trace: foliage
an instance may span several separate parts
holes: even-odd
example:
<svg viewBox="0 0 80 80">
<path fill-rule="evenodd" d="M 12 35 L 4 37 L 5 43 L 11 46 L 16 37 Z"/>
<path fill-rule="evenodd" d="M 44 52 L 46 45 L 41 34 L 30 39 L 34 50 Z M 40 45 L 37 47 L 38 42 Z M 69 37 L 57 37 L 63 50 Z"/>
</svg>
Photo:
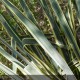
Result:
<svg viewBox="0 0 80 80">
<path fill-rule="evenodd" d="M 12 76 L 10 77 L 17 80 L 18 79 L 23 80 L 25 75 L 25 78 L 29 78 L 29 80 L 44 80 L 45 77 L 45 79 L 54 80 L 66 80 L 66 78 L 69 80 L 79 80 L 80 78 L 80 68 L 79 64 L 80 56 L 80 43 L 79 39 L 80 27 L 80 15 L 79 10 L 80 4 L 79 6 L 80 1 L 78 0 L 33 0 L 0 0 L 0 45 L 0 69 L 7 75 L 17 75 L 16 77 Z M 45 75 L 43 76 L 35 76 L 33 75 Z"/>
</svg>

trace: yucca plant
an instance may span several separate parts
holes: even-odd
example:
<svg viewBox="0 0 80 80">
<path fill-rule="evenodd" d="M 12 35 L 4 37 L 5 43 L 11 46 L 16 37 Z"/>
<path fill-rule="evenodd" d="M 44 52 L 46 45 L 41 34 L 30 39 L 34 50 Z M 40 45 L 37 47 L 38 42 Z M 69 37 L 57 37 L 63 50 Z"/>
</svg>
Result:
<svg viewBox="0 0 80 80">
<path fill-rule="evenodd" d="M 79 63 L 80 57 L 80 43 L 79 39 L 80 27 L 79 28 L 80 20 L 80 14 L 79 10 L 80 4 L 79 6 L 80 1 L 78 0 L 0 0 L 0 45 L 0 59 L 1 57 L 0 69 L 7 75 L 13 75 L 10 77 L 14 80 L 25 80 L 28 78 L 30 80 L 79 80 L 80 78 L 80 61 Z M 3 57 L 6 61 L 6 62 L 3 61 Z M 35 5 L 37 4 L 38 6 L 36 7 Z M 23 78 L 24 75 L 26 79 Z M 7 64 L 10 63 L 10 65 Z M 39 11 L 40 9 L 40 13 Z"/>
</svg>

